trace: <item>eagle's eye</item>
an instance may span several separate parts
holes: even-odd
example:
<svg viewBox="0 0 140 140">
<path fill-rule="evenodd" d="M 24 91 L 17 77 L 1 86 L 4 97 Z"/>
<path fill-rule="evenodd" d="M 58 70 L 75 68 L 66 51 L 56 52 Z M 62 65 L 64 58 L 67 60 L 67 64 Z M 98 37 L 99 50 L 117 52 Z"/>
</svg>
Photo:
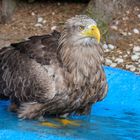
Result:
<svg viewBox="0 0 140 140">
<path fill-rule="evenodd" d="M 85 29 L 85 27 L 81 25 L 80 24 L 79 28 L 81 31 Z"/>
</svg>

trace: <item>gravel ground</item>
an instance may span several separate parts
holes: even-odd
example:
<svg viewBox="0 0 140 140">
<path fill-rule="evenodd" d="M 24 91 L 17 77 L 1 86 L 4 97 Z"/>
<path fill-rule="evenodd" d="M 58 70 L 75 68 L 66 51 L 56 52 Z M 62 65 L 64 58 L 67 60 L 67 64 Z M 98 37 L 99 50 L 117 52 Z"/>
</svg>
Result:
<svg viewBox="0 0 140 140">
<path fill-rule="evenodd" d="M 40 2 L 42 3 L 36 2 L 32 4 L 28 4 L 25 2 L 23 2 L 18 5 L 14 15 L 13 16 L 13 20 L 9 24 L 1 25 L 0 26 L 0 47 L 6 46 L 13 42 L 21 41 L 26 38 L 33 35 L 38 35 L 45 34 L 51 31 L 51 29 L 54 29 L 61 26 L 64 22 L 67 19 L 77 14 L 80 14 L 86 8 L 87 4 L 77 3 L 64 3 L 56 2 L 58 3 L 52 2 Z M 140 2 L 139 2 L 132 5 L 126 9 L 125 13 L 117 17 L 110 23 L 109 28 L 109 34 L 110 38 L 108 42 L 103 43 L 105 54 L 106 61 L 105 64 L 112 67 L 117 67 L 125 69 L 137 73 L 135 74 L 140 74 Z"/>
</svg>

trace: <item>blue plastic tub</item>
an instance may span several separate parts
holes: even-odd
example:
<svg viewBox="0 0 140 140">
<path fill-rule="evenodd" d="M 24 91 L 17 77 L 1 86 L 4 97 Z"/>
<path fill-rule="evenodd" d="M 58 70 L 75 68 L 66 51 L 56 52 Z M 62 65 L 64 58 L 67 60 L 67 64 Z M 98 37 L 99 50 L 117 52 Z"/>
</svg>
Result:
<svg viewBox="0 0 140 140">
<path fill-rule="evenodd" d="M 132 73 L 123 70 L 105 67 L 105 72 L 106 70 L 107 77 L 109 84 L 109 89 L 108 96 L 102 101 L 93 106 L 91 114 L 89 117 L 81 116 L 83 117 L 77 117 L 75 116 L 71 119 L 77 119 L 81 120 L 80 126 L 70 126 L 58 128 L 51 128 L 39 125 L 41 123 L 37 121 L 25 120 L 19 120 L 15 114 L 7 111 L 7 107 L 9 103 L 8 101 L 0 101 L 0 140 L 140 140 L 140 77 Z"/>
</svg>

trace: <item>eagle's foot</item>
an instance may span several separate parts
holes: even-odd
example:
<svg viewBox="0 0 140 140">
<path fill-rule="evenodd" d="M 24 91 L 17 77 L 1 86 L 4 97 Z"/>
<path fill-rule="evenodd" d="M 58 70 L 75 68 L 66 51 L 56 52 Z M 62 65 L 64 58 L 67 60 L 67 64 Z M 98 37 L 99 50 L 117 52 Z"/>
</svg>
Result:
<svg viewBox="0 0 140 140">
<path fill-rule="evenodd" d="M 80 121 L 77 121 L 65 119 L 56 119 L 64 126 L 68 126 L 69 125 L 76 126 L 80 126 Z"/>
<path fill-rule="evenodd" d="M 45 126 L 53 128 L 59 128 L 71 125 L 74 126 L 80 126 L 80 121 L 76 121 L 65 119 L 57 119 L 53 120 L 58 122 L 51 123 L 53 122 L 44 121 L 46 122 L 41 122 L 41 125 L 44 126 Z"/>
<path fill-rule="evenodd" d="M 50 127 L 53 128 L 60 128 L 61 126 L 57 124 L 51 122 L 45 121 L 46 122 L 41 122 L 41 125 L 44 126 Z"/>
</svg>

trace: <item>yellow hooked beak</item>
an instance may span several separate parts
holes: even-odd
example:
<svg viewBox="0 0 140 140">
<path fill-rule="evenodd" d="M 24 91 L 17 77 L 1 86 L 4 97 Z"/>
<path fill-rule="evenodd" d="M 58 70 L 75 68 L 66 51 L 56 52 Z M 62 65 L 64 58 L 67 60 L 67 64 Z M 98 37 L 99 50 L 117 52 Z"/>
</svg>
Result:
<svg viewBox="0 0 140 140">
<path fill-rule="evenodd" d="M 84 35 L 88 37 L 92 37 L 96 39 L 99 44 L 100 42 L 100 36 L 101 38 L 100 32 L 97 26 L 95 25 L 91 26 L 89 26 L 88 29 L 83 30 L 82 33 Z"/>
</svg>

